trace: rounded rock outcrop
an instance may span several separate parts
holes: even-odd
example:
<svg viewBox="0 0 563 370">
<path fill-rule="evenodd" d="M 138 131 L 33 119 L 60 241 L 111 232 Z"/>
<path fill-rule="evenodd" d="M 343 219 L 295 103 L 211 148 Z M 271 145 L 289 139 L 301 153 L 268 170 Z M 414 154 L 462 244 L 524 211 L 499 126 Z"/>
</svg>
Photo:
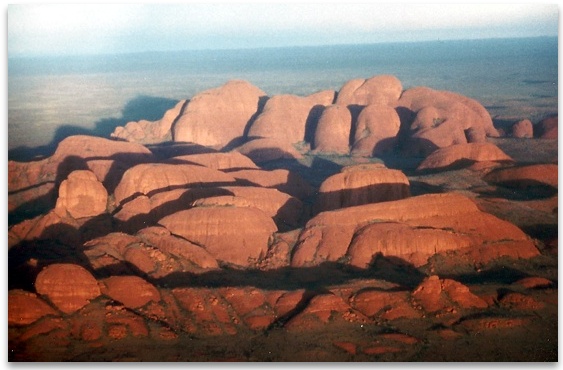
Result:
<svg viewBox="0 0 563 370">
<path fill-rule="evenodd" d="M 324 181 L 320 186 L 316 206 L 316 211 L 320 212 L 365 204 L 397 200 L 409 197 L 410 193 L 409 180 L 401 171 L 384 168 L 373 168 L 363 169 L 361 165 L 359 166 L 344 167 L 342 172 L 331 176 Z M 354 171 L 354 167 L 361 167 Z"/>
<path fill-rule="evenodd" d="M 253 265 L 266 255 L 270 238 L 277 228 L 273 220 L 262 211 L 252 207 L 198 207 L 178 212 L 162 219 L 158 222 L 172 233 L 204 248 L 219 261 L 239 266 L 247 267 Z"/>
<path fill-rule="evenodd" d="M 234 141 L 243 139 L 247 125 L 258 112 L 261 101 L 267 95 L 261 89 L 245 81 L 233 80 L 220 87 L 207 90 L 198 94 L 191 99 L 172 128 L 173 140 L 177 142 L 191 142 L 215 148 L 223 148 Z"/>
<path fill-rule="evenodd" d="M 316 128 L 313 145 L 313 149 L 318 152 L 329 153 L 347 154 L 350 150 L 350 134 L 352 122 L 352 117 L 348 108 L 341 105 L 332 105 L 324 109 L 320 117 Z"/>
<path fill-rule="evenodd" d="M 61 311 L 67 314 L 73 313 L 85 306 L 92 300 L 96 298 L 101 294 L 100 289 L 96 280 L 88 271 L 79 265 L 58 263 L 50 265 L 43 269 L 38 275 L 35 282 L 35 288 L 38 293 L 45 296 Z"/>
<path fill-rule="evenodd" d="M 495 145 L 491 143 L 469 143 L 454 145 L 439 149 L 432 153 L 421 162 L 416 171 L 436 171 L 461 168 L 469 166 L 477 162 L 486 162 L 511 163 L 515 161 Z"/>
<path fill-rule="evenodd" d="M 379 75 L 366 79 L 357 79 L 351 80 L 344 84 L 338 93 L 336 104 L 348 106 L 353 105 L 368 106 L 366 105 L 374 104 L 390 106 L 394 106 L 401 95 L 403 88 L 399 79 L 391 75 Z"/>
<path fill-rule="evenodd" d="M 75 219 L 98 216 L 106 212 L 108 197 L 107 191 L 102 184 L 91 171 L 83 170 L 78 170 L 72 172 L 67 179 L 62 182 L 59 188 L 59 196 L 56 203 L 55 211 L 64 216 L 66 212 Z"/>
<path fill-rule="evenodd" d="M 306 138 L 306 134 L 314 135 L 314 131 L 310 132 L 312 127 L 316 124 L 322 111 L 325 107 L 333 103 L 335 91 L 322 91 L 305 97 L 293 95 L 277 95 L 272 97 L 267 101 L 263 111 L 252 124 L 247 135 L 250 138 L 270 138 L 277 139 L 289 144 L 299 143 L 306 140 L 309 141 L 313 138 Z"/>
<path fill-rule="evenodd" d="M 401 123 L 398 115 L 394 108 L 386 105 L 376 104 L 371 104 L 362 109 L 357 119 L 355 127 L 354 141 L 352 146 L 351 153 L 354 156 L 361 156 L 370 157 L 388 153 L 394 150 L 396 142 L 396 137 L 399 131 Z"/>
</svg>

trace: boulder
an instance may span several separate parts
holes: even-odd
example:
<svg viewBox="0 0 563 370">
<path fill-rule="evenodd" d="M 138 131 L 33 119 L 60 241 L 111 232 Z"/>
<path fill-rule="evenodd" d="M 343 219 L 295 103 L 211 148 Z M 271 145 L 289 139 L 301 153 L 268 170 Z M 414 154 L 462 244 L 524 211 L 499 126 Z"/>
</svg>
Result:
<svg viewBox="0 0 563 370">
<path fill-rule="evenodd" d="M 339 173 L 329 177 L 320 185 L 316 206 L 316 212 L 320 212 L 365 204 L 390 201 L 402 199 L 410 196 L 409 180 L 401 171 L 384 168 L 366 169 L 352 169 L 357 166 L 350 166 Z"/>
<path fill-rule="evenodd" d="M 270 239 L 273 233 L 278 231 L 274 221 L 262 211 L 255 208 L 245 207 L 198 207 L 175 213 L 160 220 L 159 223 L 172 233 L 204 248 L 219 261 L 245 267 L 252 266 L 266 255 Z"/>
<path fill-rule="evenodd" d="M 558 189 L 558 165 L 554 164 L 538 164 L 536 165 L 528 165 L 497 169 L 492 171 L 485 176 L 484 180 L 492 184 L 521 189 L 527 189 L 533 187 L 550 187 L 554 189 Z"/>
<path fill-rule="evenodd" d="M 43 317 L 50 315 L 57 315 L 57 312 L 48 304 L 37 296 L 36 294 L 19 289 L 18 289 L 8 291 L 8 325 L 13 326 L 28 325 L 37 321 Z"/>
<path fill-rule="evenodd" d="M 517 122 L 512 125 L 512 137 L 519 138 L 533 138 L 534 134 L 533 133 L 533 126 L 531 121 L 527 119 L 525 119 Z"/>
<path fill-rule="evenodd" d="M 453 169 L 457 169 L 470 166 L 478 162 L 513 163 L 513 159 L 506 154 L 499 148 L 495 145 L 491 143 L 469 143 L 454 145 L 439 149 L 432 153 L 421 162 L 416 171 L 440 171 Z"/>
<path fill-rule="evenodd" d="M 200 187 L 215 187 L 223 185 L 232 185 L 236 182 L 233 177 L 220 171 L 197 165 L 185 164 L 141 164 L 131 168 L 124 173 L 122 179 L 116 188 L 114 193 L 116 205 L 120 205 L 142 194 L 151 196 L 157 193 L 179 188 Z"/>
<path fill-rule="evenodd" d="M 176 121 L 172 129 L 173 140 L 177 142 L 191 142 L 219 149 L 227 146 L 237 140 L 241 140 L 248 125 L 259 111 L 261 103 L 266 96 L 264 92 L 255 86 L 245 81 L 233 80 L 220 87 L 207 90 L 198 94 L 192 98 Z"/>
<path fill-rule="evenodd" d="M 35 282 L 35 288 L 38 294 L 46 296 L 59 310 L 67 314 L 71 314 L 85 306 L 92 300 L 96 298 L 101 294 L 100 289 L 96 280 L 88 271 L 79 265 L 58 263 L 47 266 L 38 275 Z"/>
<path fill-rule="evenodd" d="M 76 219 L 97 216 L 106 212 L 108 197 L 107 191 L 102 184 L 96 177 L 93 172 L 86 170 L 78 170 L 72 172 L 67 179 L 62 182 L 59 188 L 59 196 L 56 203 L 55 211 L 63 216 L 67 213 L 72 217 Z"/>
<path fill-rule="evenodd" d="M 403 149 L 409 154 L 413 155 L 426 156 L 437 149 L 457 144 L 462 144 L 470 142 L 485 142 L 487 136 L 498 137 L 498 131 L 494 128 L 491 117 L 484 107 L 478 102 L 462 95 L 447 91 L 439 91 L 424 87 L 417 87 L 406 90 L 401 96 L 397 104 L 397 109 L 413 112 L 414 120 L 402 123 L 405 127 Z"/>
<path fill-rule="evenodd" d="M 236 151 L 224 153 L 206 153 L 186 155 L 174 157 L 168 160 L 167 163 L 176 164 L 191 164 L 200 165 L 209 168 L 226 172 L 243 169 L 258 169 L 259 167 L 248 157 Z"/>
<path fill-rule="evenodd" d="M 372 104 L 388 106 L 393 107 L 400 97 L 403 90 L 400 80 L 391 75 L 380 75 L 365 79 L 357 79 L 351 80 L 344 84 L 337 95 L 336 104 L 345 106 L 354 105 L 366 106 Z"/>
<path fill-rule="evenodd" d="M 172 108 L 166 111 L 162 118 L 156 121 L 150 121 L 144 120 L 128 122 L 125 126 L 117 126 L 111 136 L 111 137 L 131 142 L 135 142 L 145 144 L 149 144 L 160 143 L 166 141 L 171 141 L 172 138 L 171 129 L 174 122 L 180 115 L 189 101 L 181 100 Z"/>
<path fill-rule="evenodd" d="M 274 138 L 290 144 L 298 143 L 304 141 L 311 141 L 314 134 L 314 128 L 324 107 L 332 104 L 334 99 L 335 91 L 323 91 L 304 97 L 293 95 L 279 95 L 271 97 L 266 103 L 263 111 L 252 124 L 248 132 L 248 137 Z M 306 134 L 311 135 L 311 137 L 306 137 Z"/>
<path fill-rule="evenodd" d="M 387 258 L 399 258 L 404 262 L 418 266 L 425 264 L 434 251 L 449 251 L 448 255 L 460 255 L 459 260 L 468 260 L 472 263 L 485 263 L 502 256 L 513 258 L 531 258 L 539 254 L 531 239 L 515 225 L 479 210 L 474 202 L 461 194 L 447 193 L 422 195 L 395 201 L 369 204 L 320 213 L 307 223 L 299 238 L 292 257 L 291 265 L 295 267 L 315 266 L 327 261 L 332 262 L 343 260 L 361 268 L 367 268 L 376 256 L 381 255 Z"/>
<path fill-rule="evenodd" d="M 376 104 L 370 104 L 364 108 L 359 115 L 355 126 L 354 141 L 351 151 L 352 156 L 364 156 L 368 157 L 380 155 L 388 153 L 395 149 L 396 139 L 401 123 L 398 115 L 394 108 L 386 105 Z"/>
<path fill-rule="evenodd" d="M 291 144 L 283 139 L 271 138 L 255 138 L 234 149 L 235 150 L 250 158 L 256 163 L 262 163 L 282 159 L 288 159 L 295 160 L 300 159 L 304 156 Z"/>
<path fill-rule="evenodd" d="M 128 308 L 135 309 L 144 306 L 150 302 L 159 302 L 161 299 L 159 291 L 150 283 L 138 276 L 112 276 L 104 280 L 103 279 L 101 293 L 122 304 Z"/>
<path fill-rule="evenodd" d="M 534 126 L 534 137 L 544 139 L 558 139 L 558 117 L 556 114 L 555 116 L 547 117 L 543 119 Z"/>
<path fill-rule="evenodd" d="M 315 131 L 314 140 L 312 148 L 317 152 L 327 153 L 348 154 L 350 150 L 350 134 L 352 122 L 352 117 L 348 108 L 341 105 L 332 105 L 324 109 L 321 115 Z"/>
</svg>

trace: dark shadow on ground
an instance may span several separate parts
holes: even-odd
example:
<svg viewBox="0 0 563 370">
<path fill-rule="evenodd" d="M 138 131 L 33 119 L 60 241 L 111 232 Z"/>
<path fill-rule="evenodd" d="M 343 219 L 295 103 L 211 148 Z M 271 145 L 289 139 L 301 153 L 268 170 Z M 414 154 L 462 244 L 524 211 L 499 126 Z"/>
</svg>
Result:
<svg viewBox="0 0 563 370">
<path fill-rule="evenodd" d="M 131 121 L 137 121 L 142 120 L 153 121 L 158 120 L 163 117 L 164 113 L 175 106 L 179 101 L 166 98 L 140 95 L 126 103 L 121 112 L 121 117 L 104 118 L 96 122 L 94 128 L 90 129 L 76 125 L 65 125 L 61 126 L 56 130 L 53 138 L 49 144 L 37 147 L 18 147 L 8 151 L 8 160 L 25 161 L 29 161 L 52 155 L 56 149 L 57 145 L 64 139 L 70 136 L 77 135 L 85 135 L 109 138 L 111 134 L 117 126 L 122 126 Z"/>
</svg>

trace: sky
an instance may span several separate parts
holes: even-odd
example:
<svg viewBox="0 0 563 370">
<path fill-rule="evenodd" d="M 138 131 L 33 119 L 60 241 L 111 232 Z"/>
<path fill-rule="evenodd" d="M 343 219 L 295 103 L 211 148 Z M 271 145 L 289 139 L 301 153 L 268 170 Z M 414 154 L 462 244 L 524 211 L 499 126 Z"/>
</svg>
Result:
<svg viewBox="0 0 563 370">
<path fill-rule="evenodd" d="M 137 4 L 19 4 L 7 5 L 7 44 L 8 56 L 69 55 L 204 49 L 226 49 L 343 44 L 511 37 L 558 36 L 558 4 L 500 4 L 490 5 L 481 3 L 447 4 L 397 3 L 393 4 L 333 2 L 315 3 L 272 3 L 268 2 L 238 3 Z"/>
</svg>

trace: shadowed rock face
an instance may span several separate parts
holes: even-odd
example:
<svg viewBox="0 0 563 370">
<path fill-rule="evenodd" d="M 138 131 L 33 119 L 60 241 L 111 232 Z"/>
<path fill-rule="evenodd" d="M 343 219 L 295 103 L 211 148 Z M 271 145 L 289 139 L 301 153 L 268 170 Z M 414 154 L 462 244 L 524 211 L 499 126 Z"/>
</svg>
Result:
<svg viewBox="0 0 563 370">
<path fill-rule="evenodd" d="M 47 210 L 53 207 L 57 198 L 57 191 L 60 184 L 73 170 L 90 170 L 103 185 L 111 193 L 119 181 L 123 172 L 133 165 L 148 162 L 153 159 L 152 153 L 145 147 L 139 144 L 110 140 L 102 138 L 81 135 L 68 137 L 60 143 L 52 156 L 36 162 L 8 162 L 8 213 L 26 213 L 30 210 Z"/>
<path fill-rule="evenodd" d="M 477 162 L 513 163 L 513 159 L 492 143 L 470 143 L 454 145 L 448 147 L 439 149 L 431 154 L 418 166 L 417 171 L 437 171 L 469 166 Z"/>
<path fill-rule="evenodd" d="M 545 139 L 558 139 L 558 115 L 546 118 L 537 123 L 534 127 L 534 137 Z"/>
<path fill-rule="evenodd" d="M 279 159 L 298 159 L 302 158 L 302 154 L 296 150 L 294 146 L 283 139 L 269 138 L 255 138 L 234 149 L 239 152 L 252 159 L 256 163 L 262 163 Z"/>
<path fill-rule="evenodd" d="M 317 201 L 316 211 L 320 212 L 365 204 L 397 200 L 405 198 L 410 196 L 409 186 L 409 182 L 406 176 L 400 171 L 383 168 L 367 169 L 362 169 L 361 166 L 352 166 L 361 168 L 354 170 L 349 168 L 340 173 L 327 178 L 320 186 Z"/>
<path fill-rule="evenodd" d="M 128 201 L 141 194 L 148 195 L 181 187 L 211 187 L 232 184 L 234 185 L 235 179 L 227 174 L 219 171 L 198 165 L 184 164 L 177 165 L 171 164 L 143 164 L 131 168 L 125 172 L 121 180 L 114 193 L 116 205 L 121 205 L 124 201 Z"/>
<path fill-rule="evenodd" d="M 173 140 L 177 142 L 191 142 L 216 148 L 223 148 L 233 141 L 243 137 L 247 126 L 259 109 L 260 99 L 267 96 L 262 90 L 245 81 L 231 81 L 220 87 L 205 91 L 192 98 L 172 129 Z"/>
<path fill-rule="evenodd" d="M 492 171 L 484 177 L 485 181 L 504 186 L 524 189 L 536 186 L 548 186 L 556 189 L 558 186 L 558 165 L 552 164 L 540 164 L 538 165 L 519 166 L 507 168 L 502 168 Z"/>
</svg>

